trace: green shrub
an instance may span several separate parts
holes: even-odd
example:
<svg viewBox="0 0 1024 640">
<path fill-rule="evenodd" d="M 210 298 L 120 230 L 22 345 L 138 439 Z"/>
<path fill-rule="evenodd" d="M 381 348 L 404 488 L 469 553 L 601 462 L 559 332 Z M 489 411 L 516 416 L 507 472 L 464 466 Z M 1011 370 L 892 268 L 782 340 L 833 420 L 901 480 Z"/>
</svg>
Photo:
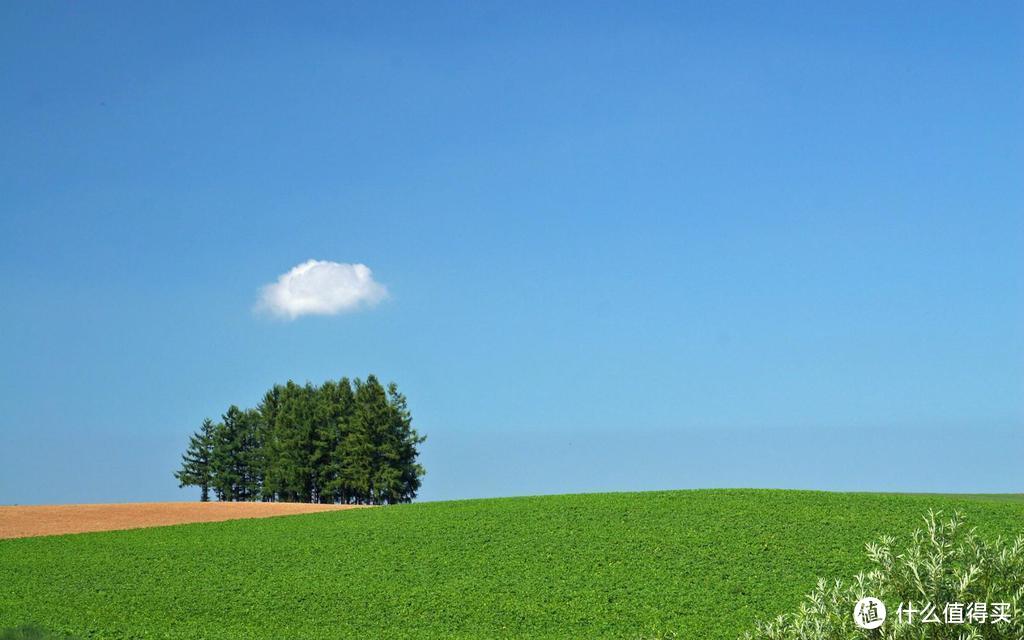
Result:
<svg viewBox="0 0 1024 640">
<path fill-rule="evenodd" d="M 940 520 L 941 513 L 930 512 L 925 518 L 925 527 L 914 531 L 909 540 L 897 551 L 895 538 L 887 536 L 866 545 L 867 555 L 874 567 L 851 582 L 821 580 L 796 611 L 757 625 L 756 631 L 744 634 L 744 640 L 847 640 L 872 639 L 900 640 L 1019 640 L 1024 637 L 1024 613 L 1019 610 L 1024 601 L 1024 535 L 1011 542 L 998 538 L 990 542 L 981 539 L 974 530 L 965 526 L 964 516 L 958 512 L 948 520 Z M 887 606 L 888 615 L 883 625 L 876 629 L 858 628 L 853 619 L 854 604 L 866 596 L 877 597 Z M 993 622 L 996 603 L 1007 603 L 1009 621 Z M 929 606 L 934 606 L 938 622 L 922 623 Z M 959 604 L 967 617 L 959 624 L 957 613 Z M 952 606 L 948 620 L 946 605 Z M 985 603 L 985 609 L 973 603 Z"/>
</svg>

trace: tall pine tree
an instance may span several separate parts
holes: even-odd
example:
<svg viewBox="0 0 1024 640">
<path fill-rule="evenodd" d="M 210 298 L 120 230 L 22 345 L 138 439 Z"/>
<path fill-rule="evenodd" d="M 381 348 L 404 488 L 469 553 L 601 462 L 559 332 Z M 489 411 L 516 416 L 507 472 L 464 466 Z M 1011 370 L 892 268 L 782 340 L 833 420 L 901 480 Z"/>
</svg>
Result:
<svg viewBox="0 0 1024 640">
<path fill-rule="evenodd" d="M 182 456 L 182 467 L 173 474 L 179 481 L 179 487 L 196 486 L 200 488 L 201 492 L 200 501 L 205 502 L 209 501 L 209 491 L 212 479 L 211 462 L 215 425 L 208 417 L 202 424 L 201 429 L 191 435 L 188 448 Z"/>
<path fill-rule="evenodd" d="M 341 467 L 337 462 L 338 453 L 350 430 L 354 405 L 354 398 L 351 383 L 347 378 L 343 378 L 336 383 L 329 381 L 320 387 L 318 397 L 317 421 L 314 446 L 314 464 L 317 474 L 317 493 L 318 501 L 332 503 L 347 503 L 350 492 L 341 478 Z"/>
</svg>

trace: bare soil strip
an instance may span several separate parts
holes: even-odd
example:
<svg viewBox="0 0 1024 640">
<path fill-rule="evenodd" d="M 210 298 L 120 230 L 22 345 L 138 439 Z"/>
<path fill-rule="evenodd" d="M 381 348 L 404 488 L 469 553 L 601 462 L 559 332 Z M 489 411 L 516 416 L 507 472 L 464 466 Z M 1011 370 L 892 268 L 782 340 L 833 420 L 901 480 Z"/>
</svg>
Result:
<svg viewBox="0 0 1024 640">
<path fill-rule="evenodd" d="M 165 502 L 159 503 L 91 504 L 43 506 L 0 506 L 0 539 L 151 527 L 200 522 L 210 522 L 249 518 L 258 518 L 309 513 L 354 508 L 350 505 L 246 502 Z"/>
</svg>

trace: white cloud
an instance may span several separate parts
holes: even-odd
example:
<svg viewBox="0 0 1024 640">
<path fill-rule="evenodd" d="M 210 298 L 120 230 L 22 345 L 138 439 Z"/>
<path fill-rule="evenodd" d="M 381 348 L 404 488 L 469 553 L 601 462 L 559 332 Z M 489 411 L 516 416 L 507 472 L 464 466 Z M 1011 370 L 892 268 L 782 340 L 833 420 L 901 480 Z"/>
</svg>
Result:
<svg viewBox="0 0 1024 640">
<path fill-rule="evenodd" d="M 371 269 L 363 264 L 353 264 L 314 260 L 309 260 L 294 267 L 274 282 L 263 287 L 258 308 L 277 316 L 291 320 L 307 314 L 332 315 L 375 305 L 388 296 L 386 287 L 374 280 Z"/>
</svg>

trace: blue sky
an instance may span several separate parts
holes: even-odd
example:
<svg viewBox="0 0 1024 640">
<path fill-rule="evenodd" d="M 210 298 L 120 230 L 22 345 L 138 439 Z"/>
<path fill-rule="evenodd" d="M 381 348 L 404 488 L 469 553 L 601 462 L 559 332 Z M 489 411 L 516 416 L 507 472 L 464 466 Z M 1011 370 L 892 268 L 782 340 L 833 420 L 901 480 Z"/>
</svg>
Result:
<svg viewBox="0 0 1024 640">
<path fill-rule="evenodd" d="M 1018 3 L 596 3 L 189 4 L 63 2 L 0 5 L 0 300 L 0 503 L 193 499 L 171 477 L 189 432 L 233 403 L 250 407 L 273 382 L 376 374 L 399 383 L 427 440 L 422 499 L 582 491 L 734 486 L 923 491 L 1021 491 L 1024 421 L 1024 7 Z M 309 259 L 368 265 L 388 297 L 347 313 L 281 318 L 255 310 L 264 286 Z"/>
</svg>

